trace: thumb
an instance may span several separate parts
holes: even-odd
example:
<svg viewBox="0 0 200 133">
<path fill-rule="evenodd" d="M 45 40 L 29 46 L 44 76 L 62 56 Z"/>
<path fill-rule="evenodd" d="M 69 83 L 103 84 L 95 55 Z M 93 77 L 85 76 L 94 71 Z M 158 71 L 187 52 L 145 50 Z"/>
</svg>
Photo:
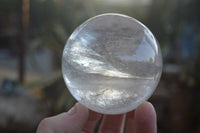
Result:
<svg viewBox="0 0 200 133">
<path fill-rule="evenodd" d="M 80 133 L 82 129 L 88 118 L 88 109 L 84 107 L 84 106 L 79 103 L 78 102 L 75 106 L 70 109 L 67 113 L 63 113 L 53 117 L 46 118 L 43 120 L 41 122 L 38 127 L 37 132 L 38 133 L 64 133 L 62 132 L 69 133 Z"/>
</svg>

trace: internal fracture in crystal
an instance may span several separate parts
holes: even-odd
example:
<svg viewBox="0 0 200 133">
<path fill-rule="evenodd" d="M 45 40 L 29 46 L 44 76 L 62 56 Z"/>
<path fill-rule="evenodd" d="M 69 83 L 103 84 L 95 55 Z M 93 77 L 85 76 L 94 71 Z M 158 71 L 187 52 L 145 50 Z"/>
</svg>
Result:
<svg viewBox="0 0 200 133">
<path fill-rule="evenodd" d="M 149 29 L 140 22 L 126 15 L 109 13 L 110 14 L 104 14 L 91 18 L 77 28 L 68 39 L 63 52 L 62 67 L 63 76 L 66 84 L 69 90 L 75 99 L 90 109 L 103 114 L 117 114 L 129 112 L 135 108 L 150 97 L 156 88 L 160 78 L 162 70 L 162 57 L 159 45 L 154 36 Z"/>
</svg>

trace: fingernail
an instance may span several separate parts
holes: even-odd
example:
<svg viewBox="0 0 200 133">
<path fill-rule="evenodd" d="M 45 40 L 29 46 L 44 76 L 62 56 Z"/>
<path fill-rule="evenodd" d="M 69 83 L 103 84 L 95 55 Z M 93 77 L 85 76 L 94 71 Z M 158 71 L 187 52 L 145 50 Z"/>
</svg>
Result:
<svg viewBox="0 0 200 133">
<path fill-rule="evenodd" d="M 70 115 L 72 115 L 76 113 L 76 103 L 67 113 Z"/>
</svg>

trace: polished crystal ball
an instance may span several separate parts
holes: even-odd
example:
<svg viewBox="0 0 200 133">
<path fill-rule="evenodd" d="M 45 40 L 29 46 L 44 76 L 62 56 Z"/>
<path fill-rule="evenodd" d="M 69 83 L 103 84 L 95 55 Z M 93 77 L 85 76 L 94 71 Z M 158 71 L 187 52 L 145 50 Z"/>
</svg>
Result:
<svg viewBox="0 0 200 133">
<path fill-rule="evenodd" d="M 162 57 L 160 48 L 158 43 L 154 36 L 148 28 L 140 22 L 135 19 L 125 15 L 109 13 L 96 16 L 86 21 L 75 30 L 69 38 L 64 48 L 62 60 L 62 69 L 64 80 L 69 90 L 76 100 L 92 110 L 104 114 L 119 114 L 128 112 L 135 109 L 140 104 L 149 98 L 153 93 L 159 82 L 162 70 Z"/>
</svg>

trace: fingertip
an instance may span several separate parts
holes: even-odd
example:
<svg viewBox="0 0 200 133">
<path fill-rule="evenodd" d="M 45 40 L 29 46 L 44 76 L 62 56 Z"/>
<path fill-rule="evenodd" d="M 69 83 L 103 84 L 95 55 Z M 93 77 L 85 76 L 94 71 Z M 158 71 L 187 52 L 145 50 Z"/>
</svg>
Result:
<svg viewBox="0 0 200 133">
<path fill-rule="evenodd" d="M 88 119 L 89 113 L 89 112 L 88 108 L 87 108 L 80 103 L 76 103 L 73 108 L 75 108 L 70 110 L 67 112 L 67 114 L 66 118 L 68 122 L 66 123 L 74 124 L 72 123 L 76 123 L 76 124 L 72 126 L 76 126 L 82 128 L 83 128 L 84 125 Z M 71 110 L 76 110 L 72 112 L 74 113 L 71 113 Z"/>
<path fill-rule="evenodd" d="M 79 112 L 85 114 L 85 116 L 87 116 L 88 118 L 89 112 L 88 108 L 87 108 L 80 103 L 76 103 L 75 107 L 76 107 Z"/>
<path fill-rule="evenodd" d="M 155 110 L 153 106 L 150 102 L 145 102 L 143 103 L 139 106 L 138 107 L 135 111 L 135 116 L 136 126 L 136 130 L 137 132 L 150 133 L 156 133 L 157 128 L 156 123 L 156 114 Z"/>
<path fill-rule="evenodd" d="M 141 112 L 146 113 L 154 115 L 156 114 L 155 110 L 153 106 L 150 102 L 146 101 L 144 102 L 140 105 L 138 107 L 136 110 L 136 112 L 140 112 L 143 113 Z"/>
</svg>

